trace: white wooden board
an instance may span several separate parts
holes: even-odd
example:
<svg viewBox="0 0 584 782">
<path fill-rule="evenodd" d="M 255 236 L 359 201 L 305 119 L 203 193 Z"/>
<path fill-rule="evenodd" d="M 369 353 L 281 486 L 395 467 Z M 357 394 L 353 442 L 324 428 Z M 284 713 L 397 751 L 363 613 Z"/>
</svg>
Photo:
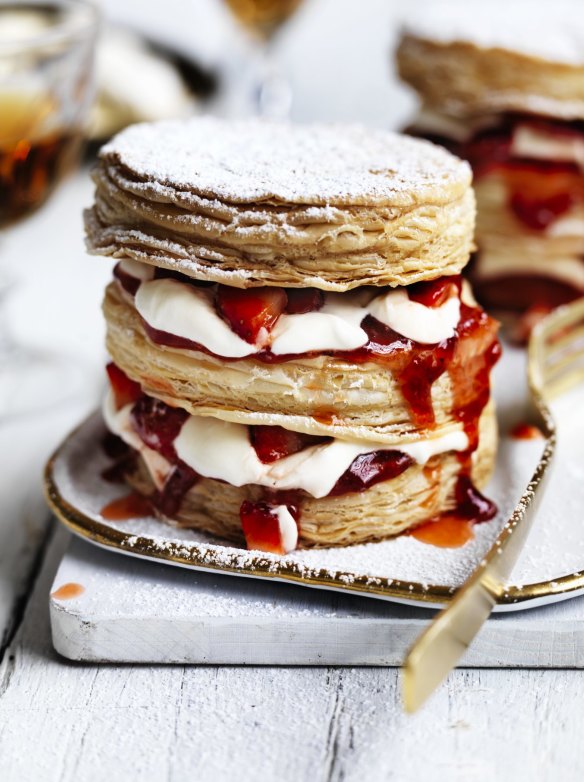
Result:
<svg viewBox="0 0 584 782">
<path fill-rule="evenodd" d="M 65 529 L 58 528 L 21 627 L 0 665 L 0 779 L 4 782 L 143 782 L 195 780 L 199 782 L 416 782 L 489 782 L 498 781 L 576 782 L 584 778 L 584 754 L 581 747 L 584 683 L 582 670 L 466 669 L 453 671 L 425 708 L 413 716 L 402 713 L 399 675 L 397 668 L 367 667 L 325 667 L 165 665 L 96 665 L 92 663 L 70 663 L 51 649 L 47 596 L 61 553 Z M 543 620 L 558 624 L 570 602 L 542 612 Z"/>
<path fill-rule="evenodd" d="M 70 545 L 55 576 L 51 593 L 69 583 L 82 585 L 84 592 L 71 600 L 51 597 L 50 612 L 54 647 L 69 659 L 99 662 L 313 665 L 400 665 L 407 649 L 432 615 L 428 610 L 325 591 L 192 571 L 122 557 L 75 539 Z M 584 599 L 579 599 L 518 614 L 493 615 L 480 634 L 462 664 L 475 667 L 584 667 Z"/>
</svg>

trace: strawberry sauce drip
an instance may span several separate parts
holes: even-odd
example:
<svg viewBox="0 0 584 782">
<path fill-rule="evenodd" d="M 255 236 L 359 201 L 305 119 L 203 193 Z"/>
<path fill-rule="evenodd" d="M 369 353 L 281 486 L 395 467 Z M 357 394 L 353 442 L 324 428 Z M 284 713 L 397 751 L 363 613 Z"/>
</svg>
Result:
<svg viewBox="0 0 584 782">
<path fill-rule="evenodd" d="M 442 548 L 458 548 L 463 546 L 474 537 L 473 526 L 471 521 L 451 515 L 444 515 L 424 523 L 405 533 L 409 536 L 413 537 L 421 542 Z"/>
<path fill-rule="evenodd" d="M 139 494 L 133 492 L 128 495 L 117 499 L 109 503 L 101 509 L 100 514 L 104 519 L 112 521 L 124 521 L 135 518 L 140 518 L 152 515 L 152 506 L 149 499 Z"/>
<path fill-rule="evenodd" d="M 195 471 L 177 457 L 174 442 L 188 416 L 187 412 L 180 408 L 172 407 L 159 400 L 143 395 L 132 408 L 131 415 L 133 425 L 137 433 L 146 445 L 159 453 L 174 467 L 167 477 L 161 490 L 157 490 L 150 499 L 152 503 L 162 514 L 171 517 L 177 513 L 186 494 L 195 484 L 199 477 Z"/>
<path fill-rule="evenodd" d="M 480 523 L 493 519 L 497 512 L 497 507 L 492 501 L 484 497 L 480 491 L 474 486 L 469 475 L 464 472 L 457 479 L 455 491 L 456 509 L 454 513 L 448 515 L 454 515 L 458 518 L 465 519 L 474 523 Z"/>
<path fill-rule="evenodd" d="M 139 383 L 131 380 L 115 363 L 111 362 L 106 365 L 106 370 L 114 398 L 116 408 L 120 409 L 126 405 L 134 402 L 141 396 L 142 392 Z"/>
<path fill-rule="evenodd" d="M 540 428 L 526 422 L 521 422 L 517 424 L 510 430 L 509 435 L 512 439 L 519 440 L 525 440 L 544 439 L 544 434 Z"/>
<path fill-rule="evenodd" d="M 124 271 L 120 263 L 117 263 L 113 270 L 113 275 L 124 290 L 132 296 L 136 295 L 137 291 L 141 284 L 141 280 Z"/>
<path fill-rule="evenodd" d="M 472 483 L 469 476 L 462 473 L 458 478 L 455 489 L 455 495 L 456 507 L 452 512 L 447 512 L 416 527 L 406 533 L 424 543 L 444 548 L 456 548 L 461 547 L 474 537 L 473 525 L 491 520 L 497 513 L 497 506 L 481 494 Z"/>
<path fill-rule="evenodd" d="M 101 443 L 103 452 L 114 462 L 101 472 L 102 479 L 109 483 L 122 484 L 125 482 L 125 476 L 134 468 L 136 461 L 136 453 L 119 437 L 108 431 L 103 438 Z"/>
</svg>

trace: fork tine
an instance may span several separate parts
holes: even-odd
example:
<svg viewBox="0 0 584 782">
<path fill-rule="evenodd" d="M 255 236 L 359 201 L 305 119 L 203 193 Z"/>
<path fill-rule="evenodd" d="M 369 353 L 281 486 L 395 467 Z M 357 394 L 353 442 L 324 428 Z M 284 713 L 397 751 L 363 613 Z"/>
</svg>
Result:
<svg viewBox="0 0 584 782">
<path fill-rule="evenodd" d="M 533 349 L 530 354 L 534 364 L 538 363 L 541 370 L 541 389 L 546 398 L 550 399 L 564 392 L 582 380 L 584 372 L 584 299 L 568 307 L 562 308 L 544 322 L 532 342 Z M 542 346 L 535 356 L 535 344 Z"/>
</svg>

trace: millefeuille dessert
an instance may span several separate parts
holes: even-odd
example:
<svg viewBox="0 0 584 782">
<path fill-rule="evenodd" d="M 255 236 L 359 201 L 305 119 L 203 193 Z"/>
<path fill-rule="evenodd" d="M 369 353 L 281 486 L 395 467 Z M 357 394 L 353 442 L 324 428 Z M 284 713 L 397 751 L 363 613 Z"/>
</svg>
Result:
<svg viewBox="0 0 584 782">
<path fill-rule="evenodd" d="M 481 10 L 469 4 L 428 7 L 406 26 L 397 54 L 400 76 L 418 91 L 423 105 L 409 132 L 436 141 L 472 163 L 478 211 L 477 224 L 478 252 L 472 268 L 472 277 L 479 300 L 487 306 L 504 312 L 522 314 L 525 327 L 554 307 L 584 295 L 584 57 L 581 28 L 553 4 L 542 13 L 531 4 L 522 14 L 489 5 Z M 562 19 L 566 30 L 558 29 Z"/>
<path fill-rule="evenodd" d="M 124 464 L 125 481 L 150 501 L 161 519 L 208 532 L 264 551 L 287 552 L 304 545 L 342 545 L 385 538 L 450 512 L 464 519 L 485 520 L 494 516 L 494 506 L 479 493 L 493 469 L 497 428 L 490 396 L 490 371 L 499 355 L 496 323 L 477 306 L 460 275 L 472 247 L 474 212 L 470 167 L 443 149 L 424 141 L 357 127 L 300 126 L 207 119 L 140 125 L 126 130 L 102 149 L 95 173 L 95 205 L 85 216 L 90 251 L 119 259 L 104 300 L 111 389 L 104 406 L 106 426 L 132 449 Z"/>
</svg>

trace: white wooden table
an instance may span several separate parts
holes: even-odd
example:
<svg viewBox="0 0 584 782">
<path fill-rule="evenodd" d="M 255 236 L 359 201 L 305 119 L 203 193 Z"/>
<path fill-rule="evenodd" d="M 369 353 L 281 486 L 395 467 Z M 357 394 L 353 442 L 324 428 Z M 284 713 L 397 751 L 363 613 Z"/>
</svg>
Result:
<svg viewBox="0 0 584 782">
<path fill-rule="evenodd" d="M 94 362 L 85 395 L 68 408 L 0 427 L 0 640 L 0 778 L 1 782 L 109 780 L 276 780 L 413 781 L 578 780 L 584 778 L 584 754 L 581 737 L 584 714 L 584 672 L 576 670 L 457 669 L 420 714 L 408 718 L 400 709 L 398 669 L 388 668 L 95 665 L 66 662 L 52 650 L 48 620 L 48 592 L 68 536 L 62 529 L 50 525 L 40 497 L 40 467 L 53 444 L 68 427 L 95 403 L 102 354 L 99 303 L 109 264 L 83 258 L 79 210 L 91 197 L 86 177 L 66 184 L 51 204 L 28 223 L 0 238 L 0 262 L 24 277 L 23 257 L 27 258 L 26 283 L 10 302 L 15 332 L 39 344 L 56 343 Z M 296 83 L 305 85 L 297 104 L 297 117 L 359 118 L 379 124 L 404 116 L 409 103 L 395 85 L 384 82 L 390 20 L 397 4 L 380 0 L 313 0 L 283 43 L 283 57 Z M 155 9 L 140 0 L 115 5 L 127 16 L 135 14 L 151 24 Z M 198 0 L 188 12 L 180 0 L 182 40 L 188 35 L 189 17 L 209 2 Z M 205 37 L 209 61 L 218 60 L 216 26 Z M 165 9 L 177 11 L 179 0 L 166 0 Z M 174 14 L 166 13 L 163 26 L 168 31 Z M 339 77 L 347 89 L 330 89 Z"/>
</svg>

